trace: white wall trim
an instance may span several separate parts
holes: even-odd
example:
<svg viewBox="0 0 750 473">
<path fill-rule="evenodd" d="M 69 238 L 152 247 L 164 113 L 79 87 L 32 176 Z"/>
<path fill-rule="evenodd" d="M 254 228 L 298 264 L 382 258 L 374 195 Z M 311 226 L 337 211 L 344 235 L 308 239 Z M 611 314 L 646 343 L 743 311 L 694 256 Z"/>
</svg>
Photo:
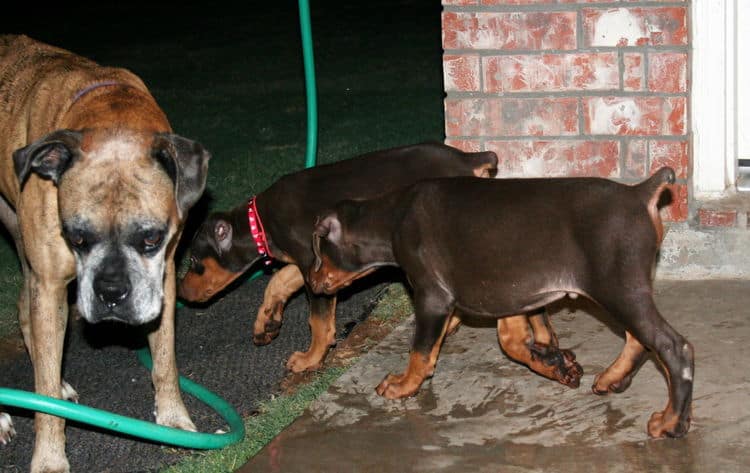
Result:
<svg viewBox="0 0 750 473">
<path fill-rule="evenodd" d="M 737 154 L 739 158 L 750 159 L 750 60 L 750 32 L 747 27 L 739 27 L 739 25 L 746 25 L 750 20 L 750 1 L 744 0 L 736 0 L 736 19 L 735 23 L 737 42 L 736 62 L 737 66 L 737 130 Z"/>
<path fill-rule="evenodd" d="M 736 71 L 737 57 L 737 2 L 747 2 L 747 0 L 697 0 L 692 3 L 692 91 L 691 124 L 693 143 L 693 196 L 699 200 L 721 197 L 734 191 L 736 175 L 737 141 L 737 75 Z"/>
</svg>

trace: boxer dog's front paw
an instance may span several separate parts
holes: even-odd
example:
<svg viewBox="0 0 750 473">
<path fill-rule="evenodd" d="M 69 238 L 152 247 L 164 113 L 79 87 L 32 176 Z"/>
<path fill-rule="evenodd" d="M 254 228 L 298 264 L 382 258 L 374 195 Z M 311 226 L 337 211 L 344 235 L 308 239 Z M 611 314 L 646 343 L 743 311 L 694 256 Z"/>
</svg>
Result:
<svg viewBox="0 0 750 473">
<path fill-rule="evenodd" d="M 678 438 L 682 437 L 688 432 L 690 425 L 690 417 L 681 420 L 679 415 L 675 413 L 670 407 L 661 412 L 654 412 L 648 422 L 647 429 L 649 436 L 653 438 L 660 438 L 667 437 Z"/>
<path fill-rule="evenodd" d="M 62 380 L 61 385 L 61 395 L 62 399 L 73 402 L 77 404 L 79 401 L 79 396 L 75 389 L 68 383 L 64 380 Z"/>
<path fill-rule="evenodd" d="M 157 404 L 154 411 L 157 424 L 169 427 L 177 428 L 182 430 L 194 432 L 197 430 L 188 413 L 184 406 L 180 404 L 179 406 L 174 405 L 164 409 L 160 409 Z"/>
<path fill-rule="evenodd" d="M 400 375 L 388 374 L 375 389 L 377 394 L 388 399 L 396 399 L 414 396 L 418 391 L 421 383 L 410 382 L 409 378 L 404 374 Z"/>
<path fill-rule="evenodd" d="M 300 373 L 306 371 L 313 371 L 319 369 L 322 363 L 322 359 L 309 352 L 294 352 L 289 358 L 285 367 L 295 373 Z"/>
<path fill-rule="evenodd" d="M 54 453 L 50 450 L 43 450 L 41 451 L 35 450 L 31 463 L 30 470 L 31 473 L 70 473 L 70 468 L 69 463 L 64 453 Z"/>
<path fill-rule="evenodd" d="M 0 444 L 5 445 L 16 435 L 16 432 L 13 425 L 11 417 L 6 413 L 0 412 Z"/>
</svg>

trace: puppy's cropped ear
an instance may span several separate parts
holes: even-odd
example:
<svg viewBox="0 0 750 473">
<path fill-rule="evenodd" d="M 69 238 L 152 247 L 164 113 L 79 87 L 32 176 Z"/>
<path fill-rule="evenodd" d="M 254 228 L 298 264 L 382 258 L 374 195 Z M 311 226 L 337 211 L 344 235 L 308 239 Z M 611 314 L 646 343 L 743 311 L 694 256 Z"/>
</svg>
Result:
<svg viewBox="0 0 750 473">
<path fill-rule="evenodd" d="M 175 196 L 179 218 L 184 219 L 188 211 L 200 198 L 205 188 L 208 171 L 208 162 L 211 154 L 199 143 L 174 134 L 163 133 L 158 135 L 154 142 L 153 155 L 162 166 L 173 181 L 175 186 Z"/>
<path fill-rule="evenodd" d="M 336 244 L 340 242 L 342 233 L 342 226 L 337 214 L 332 212 L 321 216 L 317 219 L 313 233 L 330 241 Z"/>
<path fill-rule="evenodd" d="M 219 218 L 214 225 L 214 236 L 220 255 L 230 250 L 232 246 L 233 230 L 231 224 L 225 220 Z"/>
<path fill-rule="evenodd" d="M 318 271 L 322 265 L 320 246 L 320 241 L 324 238 L 335 244 L 340 244 L 342 232 L 341 222 L 335 212 L 331 212 L 318 217 L 314 225 L 312 246 L 315 257 L 314 266 L 314 271 Z"/>
<path fill-rule="evenodd" d="M 32 171 L 43 177 L 51 180 L 57 185 L 61 176 L 71 165 L 80 152 L 81 132 L 69 130 L 57 130 L 26 146 L 17 150 L 13 154 L 14 167 L 21 189 Z"/>
</svg>

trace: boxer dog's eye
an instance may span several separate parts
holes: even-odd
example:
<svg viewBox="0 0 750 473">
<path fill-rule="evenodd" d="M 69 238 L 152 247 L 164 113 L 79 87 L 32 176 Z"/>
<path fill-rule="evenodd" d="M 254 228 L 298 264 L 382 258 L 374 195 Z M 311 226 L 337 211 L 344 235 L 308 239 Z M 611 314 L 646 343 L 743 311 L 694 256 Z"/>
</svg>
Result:
<svg viewBox="0 0 750 473">
<path fill-rule="evenodd" d="M 149 253 L 154 252 L 159 249 L 163 240 L 164 236 L 164 232 L 159 230 L 152 230 L 145 233 L 143 237 L 143 249 L 145 253 Z"/>
<path fill-rule="evenodd" d="M 95 241 L 95 236 L 86 230 L 78 229 L 71 229 L 65 232 L 65 238 L 73 249 L 80 252 L 88 250 Z"/>
</svg>

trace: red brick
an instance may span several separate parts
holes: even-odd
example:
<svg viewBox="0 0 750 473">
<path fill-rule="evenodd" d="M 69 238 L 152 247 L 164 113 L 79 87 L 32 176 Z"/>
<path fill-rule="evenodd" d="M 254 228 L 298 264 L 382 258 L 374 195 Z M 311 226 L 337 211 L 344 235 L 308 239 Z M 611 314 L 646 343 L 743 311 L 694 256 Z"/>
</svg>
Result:
<svg viewBox="0 0 750 473">
<path fill-rule="evenodd" d="M 498 99 L 467 98 L 469 99 L 445 99 L 446 136 L 523 136 L 568 135 L 578 134 L 578 100 L 574 98 L 548 98 Z"/>
<path fill-rule="evenodd" d="M 688 145 L 688 141 L 659 141 L 655 140 L 650 142 L 649 146 L 650 166 L 650 173 L 652 173 L 662 166 L 669 166 L 673 168 L 678 179 L 686 179 L 688 176 L 689 162 Z"/>
<path fill-rule="evenodd" d="M 546 4 L 555 3 L 556 0 L 480 0 L 481 5 L 518 5 L 541 4 Z"/>
<path fill-rule="evenodd" d="M 497 152 L 499 160 L 498 177 L 547 177 L 580 176 L 619 177 L 619 141 L 578 141 L 558 140 L 556 141 L 488 141 L 485 148 Z"/>
<path fill-rule="evenodd" d="M 487 99 L 445 99 L 445 132 L 447 137 L 458 136 L 480 136 L 485 134 L 484 131 L 491 119 L 488 103 Z"/>
<path fill-rule="evenodd" d="M 630 178 L 643 178 L 646 176 L 647 158 L 647 140 L 632 140 L 627 143 L 623 173 L 623 177 Z"/>
<path fill-rule="evenodd" d="M 624 72 L 623 74 L 624 90 L 631 91 L 640 91 L 644 89 L 643 72 L 643 55 L 638 53 L 624 53 Z"/>
<path fill-rule="evenodd" d="M 612 47 L 656 45 L 686 45 L 688 37 L 687 18 L 687 7 L 658 7 L 656 8 L 625 8 L 583 9 L 584 46 L 589 47 Z"/>
<path fill-rule="evenodd" d="M 570 50 L 576 48 L 576 12 L 515 12 L 511 13 L 499 12 L 443 12 L 442 18 L 443 26 L 443 49 L 500 49 L 504 50 L 525 49 L 539 50 L 550 49 Z"/>
<path fill-rule="evenodd" d="M 666 99 L 665 113 L 667 113 L 666 118 L 668 126 L 668 132 L 663 134 L 680 135 L 684 135 L 687 133 L 686 124 L 686 104 L 687 102 L 685 97 L 674 97 Z"/>
<path fill-rule="evenodd" d="M 477 140 L 461 139 L 446 139 L 444 144 L 457 148 L 466 152 L 476 152 L 482 150 L 482 146 L 481 142 Z"/>
<path fill-rule="evenodd" d="M 445 55 L 443 59 L 444 87 L 446 91 L 480 91 L 480 59 L 478 55 Z"/>
<path fill-rule="evenodd" d="M 698 217 L 700 226 L 709 227 L 735 227 L 737 220 L 737 210 L 728 210 L 724 211 L 700 208 L 698 212 Z"/>
<path fill-rule="evenodd" d="M 682 135 L 686 134 L 685 119 L 685 97 L 594 97 L 584 99 L 584 112 L 585 132 L 590 134 L 619 135 Z"/>
<path fill-rule="evenodd" d="M 665 221 L 679 222 L 686 221 L 688 216 L 688 190 L 686 184 L 676 184 L 668 186 L 669 194 L 667 201 L 669 203 L 663 207 L 660 212 L 662 217 Z"/>
<path fill-rule="evenodd" d="M 657 92 L 676 93 L 687 91 L 687 62 L 688 58 L 687 53 L 667 52 L 669 53 L 653 53 L 649 55 L 649 60 L 648 83 L 649 90 Z"/>
<path fill-rule="evenodd" d="M 485 80 L 484 85 L 485 91 L 490 93 L 509 92 L 563 91 L 582 90 L 610 90 L 619 88 L 618 54 L 611 52 L 606 53 L 560 54 L 493 56 L 483 58 Z"/>
<path fill-rule="evenodd" d="M 479 0 L 442 0 L 442 4 L 445 5 L 454 5 L 458 6 L 469 5 L 477 5 L 479 2 Z"/>
<path fill-rule="evenodd" d="M 559 0 L 559 3 L 566 3 L 570 4 L 575 3 L 584 3 L 588 4 L 599 3 L 613 3 L 613 0 Z M 641 0 L 633 0 L 636 1 L 643 1 Z"/>
</svg>

